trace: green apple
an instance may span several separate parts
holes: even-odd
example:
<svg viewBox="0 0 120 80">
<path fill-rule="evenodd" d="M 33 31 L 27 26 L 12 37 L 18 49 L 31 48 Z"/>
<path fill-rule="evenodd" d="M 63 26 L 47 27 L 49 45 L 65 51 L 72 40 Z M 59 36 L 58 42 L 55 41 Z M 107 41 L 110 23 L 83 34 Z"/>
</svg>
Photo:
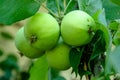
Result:
<svg viewBox="0 0 120 80">
<path fill-rule="evenodd" d="M 17 49 L 24 55 L 30 58 L 35 58 L 39 57 L 43 55 L 44 51 L 41 51 L 32 47 L 26 39 L 24 35 L 24 27 L 23 27 L 21 28 L 20 28 L 16 34 L 15 39 L 15 44 Z"/>
<path fill-rule="evenodd" d="M 62 21 L 61 24 L 61 34 L 64 41 L 66 43 L 73 46 L 79 46 L 84 45 L 90 42 L 93 36 L 93 33 L 96 29 L 95 22 L 92 17 L 85 12 L 80 10 L 75 10 L 70 12 L 64 16 Z"/>
<path fill-rule="evenodd" d="M 38 13 L 36 14 L 30 18 L 30 19 L 25 26 L 24 33 L 25 31 L 25 36 L 29 43 L 34 47 L 41 50 L 46 50 L 50 49 L 54 47 L 58 41 L 60 33 L 60 30 L 59 25 L 55 18 L 50 15 L 51 14 L 45 13 Z"/>
<path fill-rule="evenodd" d="M 52 50 L 46 51 L 46 57 L 49 65 L 53 68 L 59 70 L 65 70 L 69 68 L 70 68 L 69 55 L 70 50 L 70 46 L 69 46 L 62 42 L 60 42 L 57 46 L 56 44 L 56 48 L 55 46 Z"/>
</svg>

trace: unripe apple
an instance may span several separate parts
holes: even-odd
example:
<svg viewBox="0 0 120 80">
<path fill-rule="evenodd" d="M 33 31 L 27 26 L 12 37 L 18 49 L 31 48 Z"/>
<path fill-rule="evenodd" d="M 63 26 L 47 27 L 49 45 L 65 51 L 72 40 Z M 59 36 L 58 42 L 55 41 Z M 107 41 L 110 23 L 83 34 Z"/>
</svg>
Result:
<svg viewBox="0 0 120 80">
<path fill-rule="evenodd" d="M 59 25 L 55 18 L 50 15 L 51 14 L 45 13 L 38 13 L 33 16 L 31 18 L 27 23 L 25 26 L 25 31 L 24 29 L 26 39 L 27 39 L 30 44 L 34 47 L 41 50 L 47 50 L 53 48 L 56 44 L 59 38 L 60 32 Z"/>
<path fill-rule="evenodd" d="M 55 45 L 57 46 L 52 49 L 48 51 L 46 51 L 46 57 L 49 65 L 53 68 L 59 70 L 65 70 L 70 68 L 69 54 L 70 50 L 70 46 L 69 46 L 62 42 L 61 42 L 57 45 Z"/>
<path fill-rule="evenodd" d="M 41 51 L 32 47 L 26 39 L 24 35 L 24 27 L 20 28 L 16 34 L 15 39 L 15 43 L 16 47 L 20 52 L 21 53 L 29 58 L 35 58 L 39 57 L 43 55 L 44 51 Z"/>
<path fill-rule="evenodd" d="M 61 24 L 61 34 L 64 41 L 66 43 L 73 46 L 79 46 L 84 45 L 90 42 L 93 36 L 93 33 L 96 29 L 95 22 L 92 17 L 85 12 L 80 10 L 75 10 L 70 12 L 64 16 L 62 21 Z"/>
</svg>

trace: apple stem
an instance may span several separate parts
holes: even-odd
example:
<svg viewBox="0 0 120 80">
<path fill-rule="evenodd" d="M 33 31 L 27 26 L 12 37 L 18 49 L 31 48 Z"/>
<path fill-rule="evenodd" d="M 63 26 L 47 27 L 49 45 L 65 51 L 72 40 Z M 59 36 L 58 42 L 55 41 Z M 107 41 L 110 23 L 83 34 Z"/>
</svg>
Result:
<svg viewBox="0 0 120 80">
<path fill-rule="evenodd" d="M 65 8 L 64 13 L 65 14 L 67 10 L 67 9 L 72 1 L 73 0 L 70 0 Z"/>
<path fill-rule="evenodd" d="M 84 64 L 84 70 L 87 71 L 87 65 L 85 61 Z M 89 80 L 89 78 L 87 74 L 86 76 L 86 80 Z"/>
</svg>

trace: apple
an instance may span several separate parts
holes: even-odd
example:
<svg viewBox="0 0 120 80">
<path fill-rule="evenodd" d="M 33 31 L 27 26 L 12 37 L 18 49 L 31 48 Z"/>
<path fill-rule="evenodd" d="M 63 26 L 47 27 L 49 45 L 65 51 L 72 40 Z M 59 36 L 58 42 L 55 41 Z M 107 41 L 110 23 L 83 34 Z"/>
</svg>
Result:
<svg viewBox="0 0 120 80">
<path fill-rule="evenodd" d="M 46 54 L 45 52 L 47 60 L 49 65 L 53 68 L 57 70 L 66 70 L 70 68 L 69 54 L 70 50 L 70 46 L 69 46 L 66 44 L 62 42 L 59 42 L 57 46 L 56 44 L 56 48 L 55 46 L 53 49 L 46 51 Z"/>
<path fill-rule="evenodd" d="M 58 23 L 54 17 L 47 13 L 37 13 L 33 16 L 32 16 L 25 26 L 24 33 L 27 40 L 32 46 L 40 50 L 45 50 L 43 51 L 53 48 L 57 43 L 59 38 L 60 32 L 59 24 Z"/>
<path fill-rule="evenodd" d="M 44 53 L 45 52 L 41 50 L 41 51 L 37 49 L 32 47 L 26 39 L 24 35 L 24 27 L 23 27 L 19 29 L 16 34 L 15 39 L 15 43 L 16 47 L 20 52 L 21 53 L 29 58 L 36 58 L 42 56 Z"/>
<path fill-rule="evenodd" d="M 62 21 L 61 24 L 61 34 L 64 41 L 66 43 L 73 46 L 81 46 L 86 44 L 90 42 L 94 34 L 93 34 L 96 29 L 95 22 L 93 18 L 85 12 L 80 10 L 75 10 L 70 12 L 64 16 Z"/>
</svg>

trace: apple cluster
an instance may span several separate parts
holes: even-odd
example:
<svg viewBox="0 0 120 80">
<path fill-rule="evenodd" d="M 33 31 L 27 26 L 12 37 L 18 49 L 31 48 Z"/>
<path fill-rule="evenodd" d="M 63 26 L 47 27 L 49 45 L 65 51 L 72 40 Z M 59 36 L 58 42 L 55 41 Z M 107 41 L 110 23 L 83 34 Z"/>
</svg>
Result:
<svg viewBox="0 0 120 80">
<path fill-rule="evenodd" d="M 84 45 L 90 42 L 93 36 L 94 36 L 93 32 L 96 30 L 95 23 L 92 17 L 85 12 L 84 11 L 76 10 L 74 11 L 72 11 L 65 15 L 62 20 L 61 25 L 59 25 L 57 21 L 54 17 L 47 13 L 37 13 L 29 19 L 29 21 L 21 28 L 20 28 L 16 34 L 15 40 L 15 44 L 20 53 L 32 59 L 40 57 L 43 55 L 45 55 L 48 62 L 50 66 L 56 69 L 61 70 L 65 70 L 69 68 L 70 67 L 69 56 L 70 50 L 72 46 L 76 47 Z"/>
</svg>

